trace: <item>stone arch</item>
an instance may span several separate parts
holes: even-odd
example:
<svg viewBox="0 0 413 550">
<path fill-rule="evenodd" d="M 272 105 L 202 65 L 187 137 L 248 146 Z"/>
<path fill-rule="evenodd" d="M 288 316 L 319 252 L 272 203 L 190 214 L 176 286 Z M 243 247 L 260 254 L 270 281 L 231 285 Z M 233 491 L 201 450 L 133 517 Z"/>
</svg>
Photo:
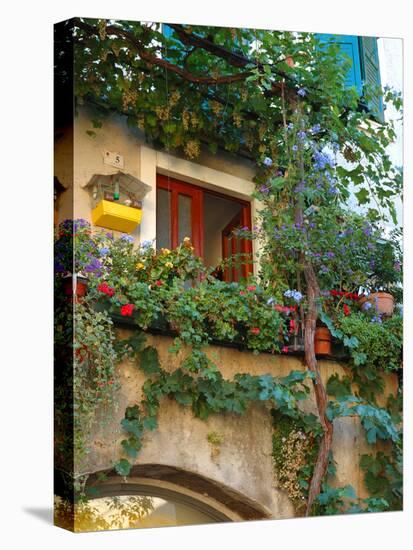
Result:
<svg viewBox="0 0 413 550">
<path fill-rule="evenodd" d="M 197 473 L 173 466 L 161 464 L 140 464 L 133 467 L 128 478 L 121 478 L 112 470 L 108 472 L 97 472 L 89 476 L 86 489 L 96 489 L 91 492 L 93 498 L 109 497 L 113 496 L 136 495 L 155 496 L 186 504 L 210 516 L 216 522 L 268 519 L 272 517 L 271 512 L 257 502 L 237 491 L 217 481 Z M 98 481 L 102 473 L 106 473 L 106 480 Z"/>
</svg>

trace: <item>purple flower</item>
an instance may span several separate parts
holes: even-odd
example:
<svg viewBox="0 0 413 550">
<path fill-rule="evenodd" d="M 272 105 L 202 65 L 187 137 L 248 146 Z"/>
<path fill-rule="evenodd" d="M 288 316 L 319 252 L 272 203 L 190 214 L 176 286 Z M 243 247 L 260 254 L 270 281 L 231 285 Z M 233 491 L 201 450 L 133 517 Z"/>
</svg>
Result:
<svg viewBox="0 0 413 550">
<path fill-rule="evenodd" d="M 107 238 L 112 239 L 114 238 L 114 236 L 112 232 L 107 232 L 106 235 Z"/>
<path fill-rule="evenodd" d="M 329 189 L 329 193 L 335 195 L 336 195 L 340 192 L 339 191 L 336 186 L 332 185 L 330 185 Z"/>
<path fill-rule="evenodd" d="M 261 193 L 266 194 L 270 193 L 269 192 L 269 187 L 265 185 L 261 185 L 259 189 Z"/>
<path fill-rule="evenodd" d="M 321 131 L 321 125 L 317 123 L 317 124 L 314 125 L 310 130 L 312 134 L 315 134 Z"/>
<path fill-rule="evenodd" d="M 382 323 L 382 320 L 380 315 L 378 315 L 374 316 L 371 320 L 371 322 L 374 322 L 379 324 Z"/>
<path fill-rule="evenodd" d="M 363 233 L 367 236 L 371 236 L 372 234 L 372 230 L 370 226 L 366 225 L 363 230 Z"/>
<path fill-rule="evenodd" d="M 101 262 L 98 259 L 94 258 L 90 261 L 90 263 L 85 266 L 85 272 L 92 273 L 94 273 L 99 276 L 102 274 L 102 266 Z"/>
<path fill-rule="evenodd" d="M 99 249 L 99 253 L 102 257 L 103 256 L 109 253 L 109 248 L 107 247 L 101 247 L 103 248 Z"/>
<path fill-rule="evenodd" d="M 130 235 L 123 233 L 120 237 L 120 239 L 124 241 L 129 243 L 133 243 L 135 238 Z"/>
<path fill-rule="evenodd" d="M 362 310 L 366 311 L 369 310 L 372 306 L 371 302 L 367 301 L 362 305 Z"/>
<path fill-rule="evenodd" d="M 297 145 L 293 145 L 292 148 L 292 149 L 295 153 L 298 149 L 298 146 Z"/>
<path fill-rule="evenodd" d="M 300 140 L 304 140 L 306 137 L 306 132 L 304 131 L 299 131 L 297 134 L 297 136 Z"/>
<path fill-rule="evenodd" d="M 307 93 L 305 89 L 303 88 L 299 88 L 297 92 L 297 93 L 300 97 L 304 97 L 306 94 Z"/>
<path fill-rule="evenodd" d="M 334 167 L 335 163 L 334 164 L 334 160 L 329 154 L 319 151 L 315 151 L 314 154 L 314 167 L 318 170 L 324 170 L 327 166 Z"/>
<path fill-rule="evenodd" d="M 334 252 L 330 251 L 326 253 L 326 257 L 329 258 L 334 258 L 335 256 Z"/>
<path fill-rule="evenodd" d="M 298 303 L 299 302 L 300 302 L 303 296 L 302 296 L 301 292 L 300 292 L 296 290 L 288 290 L 284 292 L 284 296 L 288 298 L 291 298 Z"/>
<path fill-rule="evenodd" d="M 324 274 L 327 273 L 328 273 L 328 269 L 325 265 L 321 265 L 320 268 L 320 272 Z"/>
<path fill-rule="evenodd" d="M 267 167 L 271 167 L 273 163 L 272 159 L 268 157 L 265 157 L 263 161 L 263 164 Z"/>
<path fill-rule="evenodd" d="M 393 266 L 396 271 L 400 271 L 401 270 L 401 266 L 400 262 L 396 261 Z"/>
</svg>

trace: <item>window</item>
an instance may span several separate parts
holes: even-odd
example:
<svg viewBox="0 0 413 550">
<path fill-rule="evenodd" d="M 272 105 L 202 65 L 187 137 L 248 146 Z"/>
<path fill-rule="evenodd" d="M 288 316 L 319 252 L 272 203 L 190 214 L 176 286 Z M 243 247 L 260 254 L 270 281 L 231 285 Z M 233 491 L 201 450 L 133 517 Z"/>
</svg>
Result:
<svg viewBox="0 0 413 550">
<path fill-rule="evenodd" d="M 364 83 L 373 87 L 381 85 L 377 43 L 377 38 L 373 37 L 361 37 L 349 35 L 316 34 L 316 37 L 323 42 L 328 42 L 332 41 L 339 44 L 343 53 L 351 59 L 352 65 L 347 75 L 346 82 L 346 86 L 351 87 L 355 87 L 360 96 L 362 96 Z M 379 96 L 370 101 L 368 106 L 369 110 L 376 119 L 382 122 L 384 121 L 383 105 L 382 98 Z"/>
<path fill-rule="evenodd" d="M 157 202 L 156 235 L 157 249 L 164 248 L 174 248 L 180 244 L 185 237 L 190 237 L 196 254 L 203 258 L 205 265 L 216 269 L 215 276 L 227 281 L 238 281 L 252 273 L 252 246 L 251 241 L 237 236 L 236 230 L 242 227 L 251 228 L 251 206 L 249 202 L 209 190 L 162 175 L 157 175 Z M 221 270 L 219 266 L 222 260 L 227 260 L 227 266 Z"/>
</svg>

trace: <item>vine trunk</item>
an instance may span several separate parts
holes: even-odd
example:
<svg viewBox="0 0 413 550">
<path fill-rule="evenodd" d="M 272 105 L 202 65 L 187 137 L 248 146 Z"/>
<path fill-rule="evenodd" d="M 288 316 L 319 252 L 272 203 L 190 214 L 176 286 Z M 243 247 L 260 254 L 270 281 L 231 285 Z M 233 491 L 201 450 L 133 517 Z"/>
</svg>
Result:
<svg viewBox="0 0 413 550">
<path fill-rule="evenodd" d="M 328 403 L 326 390 L 322 381 L 315 354 L 314 343 L 314 339 L 317 319 L 318 315 L 317 308 L 317 300 L 320 295 L 319 285 L 311 263 L 306 262 L 304 268 L 304 275 L 306 280 L 308 297 L 308 311 L 305 320 L 305 355 L 306 365 L 315 375 L 313 381 L 317 407 L 321 424 L 324 431 L 321 441 L 312 477 L 310 484 L 306 511 L 306 515 L 309 515 L 315 499 L 320 492 L 322 481 L 326 473 L 328 465 L 329 453 L 331 448 L 333 435 L 333 425 L 327 417 L 326 412 Z"/>
</svg>

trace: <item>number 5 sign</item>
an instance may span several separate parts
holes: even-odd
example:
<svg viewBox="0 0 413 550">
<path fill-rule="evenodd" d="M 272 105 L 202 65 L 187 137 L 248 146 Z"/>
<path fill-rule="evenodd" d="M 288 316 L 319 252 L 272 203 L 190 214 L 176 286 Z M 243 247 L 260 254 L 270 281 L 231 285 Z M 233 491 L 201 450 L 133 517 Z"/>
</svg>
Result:
<svg viewBox="0 0 413 550">
<path fill-rule="evenodd" d="M 105 164 L 113 166 L 117 168 L 124 168 L 124 157 L 121 155 L 115 152 L 108 151 L 104 151 L 103 156 L 104 164 Z"/>
</svg>

